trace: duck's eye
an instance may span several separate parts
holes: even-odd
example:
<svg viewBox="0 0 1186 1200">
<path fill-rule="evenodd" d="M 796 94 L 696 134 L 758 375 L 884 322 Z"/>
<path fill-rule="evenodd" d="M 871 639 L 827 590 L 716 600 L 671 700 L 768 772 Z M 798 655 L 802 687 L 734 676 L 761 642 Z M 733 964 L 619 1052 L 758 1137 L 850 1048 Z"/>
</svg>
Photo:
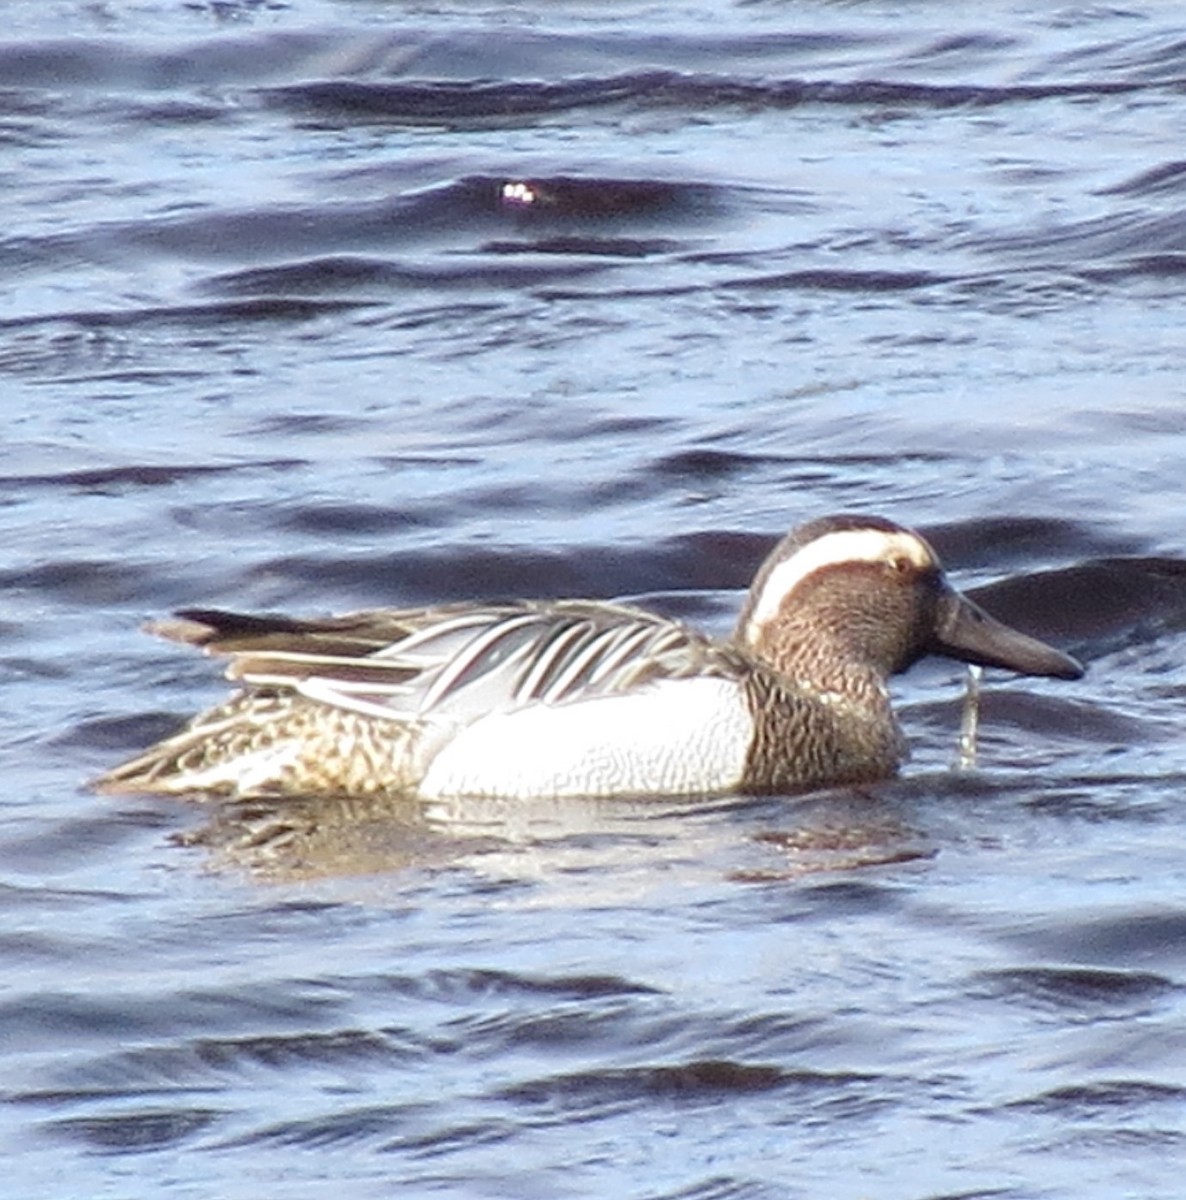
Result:
<svg viewBox="0 0 1186 1200">
<path fill-rule="evenodd" d="M 906 555 L 895 555 L 888 559 L 887 564 L 890 570 L 895 574 L 901 576 L 905 576 L 914 570 L 914 565 L 911 559 Z"/>
</svg>

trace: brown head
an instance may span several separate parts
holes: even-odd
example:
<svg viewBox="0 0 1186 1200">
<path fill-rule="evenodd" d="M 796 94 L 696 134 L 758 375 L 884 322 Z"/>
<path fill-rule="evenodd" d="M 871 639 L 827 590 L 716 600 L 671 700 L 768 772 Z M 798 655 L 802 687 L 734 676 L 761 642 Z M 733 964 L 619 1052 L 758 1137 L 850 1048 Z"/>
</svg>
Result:
<svg viewBox="0 0 1186 1200">
<path fill-rule="evenodd" d="M 920 658 L 932 654 L 1029 675 L 1074 679 L 1082 674 L 1082 666 L 1069 656 L 994 619 L 950 585 L 931 546 L 916 532 L 879 517 L 843 515 L 815 519 L 792 532 L 772 551 L 754 579 L 736 631 L 736 641 L 756 657 L 792 679 L 825 690 L 852 692 L 858 682 L 879 687 L 889 675 L 904 671 Z"/>
</svg>

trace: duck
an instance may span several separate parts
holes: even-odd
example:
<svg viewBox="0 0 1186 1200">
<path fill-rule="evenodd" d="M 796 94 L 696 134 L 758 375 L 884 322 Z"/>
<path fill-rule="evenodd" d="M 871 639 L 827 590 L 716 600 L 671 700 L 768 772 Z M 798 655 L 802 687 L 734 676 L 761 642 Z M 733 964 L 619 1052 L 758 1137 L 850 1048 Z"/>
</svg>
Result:
<svg viewBox="0 0 1186 1200">
<path fill-rule="evenodd" d="M 918 532 L 881 517 L 845 513 L 810 520 L 784 536 L 753 578 L 731 637 L 718 639 L 642 607 L 604 601 L 560 599 L 372 610 L 315 619 L 192 608 L 148 626 L 150 632 L 228 659 L 226 676 L 240 687 L 229 700 L 197 715 L 180 730 L 95 780 L 98 791 L 215 797 L 408 796 L 425 800 L 770 794 L 876 781 L 896 775 L 909 750 L 891 706 L 887 680 L 930 654 L 1029 676 L 1075 680 L 1084 670 L 1071 656 L 992 617 L 950 584 L 934 550 Z"/>
</svg>

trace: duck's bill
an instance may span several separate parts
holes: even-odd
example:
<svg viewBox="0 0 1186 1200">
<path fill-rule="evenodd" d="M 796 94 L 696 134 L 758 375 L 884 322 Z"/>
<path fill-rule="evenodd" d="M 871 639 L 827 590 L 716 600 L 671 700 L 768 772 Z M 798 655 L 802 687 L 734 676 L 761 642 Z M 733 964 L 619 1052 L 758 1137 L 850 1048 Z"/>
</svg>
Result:
<svg viewBox="0 0 1186 1200">
<path fill-rule="evenodd" d="M 1020 674 L 1076 680 L 1083 675 L 1083 667 L 1078 661 L 1041 641 L 1012 628 L 995 619 L 973 602 L 954 591 L 948 591 L 940 602 L 935 642 L 931 648 L 934 653 L 977 665 L 1003 668 Z"/>
</svg>

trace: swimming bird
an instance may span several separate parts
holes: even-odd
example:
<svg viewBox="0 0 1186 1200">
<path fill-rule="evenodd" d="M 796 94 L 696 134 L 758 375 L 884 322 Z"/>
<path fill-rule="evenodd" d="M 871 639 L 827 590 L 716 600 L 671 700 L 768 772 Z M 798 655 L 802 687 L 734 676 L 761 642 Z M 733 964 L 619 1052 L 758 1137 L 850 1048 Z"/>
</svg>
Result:
<svg viewBox="0 0 1186 1200">
<path fill-rule="evenodd" d="M 716 639 L 641 608 L 599 601 L 559 600 L 381 610 L 308 620 L 191 609 L 148 628 L 159 635 L 229 657 L 227 676 L 242 687 L 228 702 L 195 716 L 182 730 L 95 781 L 102 791 L 244 796 L 404 794 L 424 798 L 589 796 L 772 793 L 885 778 L 895 773 L 907 750 L 890 704 L 886 680 L 929 654 L 1026 674 L 1075 680 L 1083 669 L 1073 658 L 994 619 L 949 584 L 934 551 L 918 533 L 883 518 L 843 514 L 809 521 L 783 538 L 758 571 L 730 639 Z"/>
</svg>

